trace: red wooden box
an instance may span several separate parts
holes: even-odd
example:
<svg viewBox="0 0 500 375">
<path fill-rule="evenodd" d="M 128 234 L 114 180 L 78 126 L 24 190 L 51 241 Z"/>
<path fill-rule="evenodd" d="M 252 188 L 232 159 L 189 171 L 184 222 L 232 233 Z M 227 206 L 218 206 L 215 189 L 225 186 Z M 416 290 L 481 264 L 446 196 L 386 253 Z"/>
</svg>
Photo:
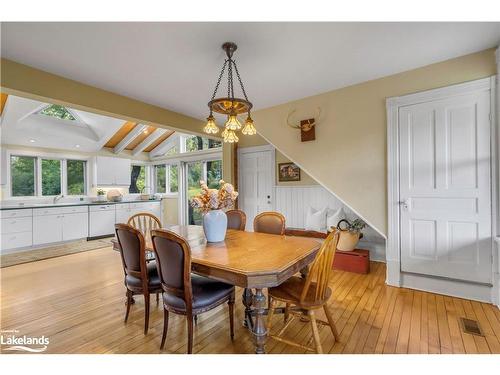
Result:
<svg viewBox="0 0 500 375">
<path fill-rule="evenodd" d="M 368 274 L 370 270 L 370 260 L 369 251 L 364 249 L 355 249 L 352 251 L 343 251 L 337 250 L 335 254 L 333 266 L 334 269 L 346 271 L 355 273 Z"/>
</svg>

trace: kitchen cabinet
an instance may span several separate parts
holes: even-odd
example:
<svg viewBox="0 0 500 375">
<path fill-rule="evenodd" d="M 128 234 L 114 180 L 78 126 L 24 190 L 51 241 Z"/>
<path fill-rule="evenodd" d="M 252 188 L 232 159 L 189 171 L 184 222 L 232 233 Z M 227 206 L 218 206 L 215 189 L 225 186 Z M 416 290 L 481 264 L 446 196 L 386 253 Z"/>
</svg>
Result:
<svg viewBox="0 0 500 375">
<path fill-rule="evenodd" d="M 73 207 L 55 207 L 34 209 L 33 218 L 33 244 L 36 245 L 86 238 L 88 235 L 88 206 L 75 206 Z"/>
<path fill-rule="evenodd" d="M 52 214 L 41 215 L 39 216 L 34 216 L 33 221 L 33 245 L 39 245 L 49 243 L 62 241 L 62 224 L 61 215 L 52 213 Z"/>
<path fill-rule="evenodd" d="M 96 175 L 96 186 L 129 186 L 131 182 L 131 164 L 130 159 L 111 157 L 97 156 L 95 161 Z"/>
<path fill-rule="evenodd" d="M 96 206 L 90 206 L 89 211 L 89 237 L 94 237 L 110 235 L 114 235 L 115 213 L 115 205 L 98 205 Z"/>
<path fill-rule="evenodd" d="M 32 246 L 33 242 L 32 233 L 32 209 L 18 209 L 16 210 L 6 210 L 0 211 L 1 223 L 1 250 L 2 252 L 10 250 Z"/>
<path fill-rule="evenodd" d="M 144 201 L 146 202 L 138 202 L 124 203 L 116 204 L 116 223 L 127 223 L 128 219 L 132 216 L 138 213 L 145 212 L 150 213 L 156 216 L 161 220 L 161 202 L 156 201 L 150 202 Z"/>
</svg>

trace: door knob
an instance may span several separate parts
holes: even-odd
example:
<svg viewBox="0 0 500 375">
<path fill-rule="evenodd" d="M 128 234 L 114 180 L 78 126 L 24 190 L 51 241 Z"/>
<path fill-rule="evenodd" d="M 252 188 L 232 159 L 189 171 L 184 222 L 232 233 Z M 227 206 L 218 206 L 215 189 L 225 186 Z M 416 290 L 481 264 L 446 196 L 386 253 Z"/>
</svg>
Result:
<svg viewBox="0 0 500 375">
<path fill-rule="evenodd" d="M 398 202 L 400 206 L 401 206 L 405 209 L 408 209 L 409 205 L 409 199 L 404 199 L 406 200 L 400 201 Z"/>
</svg>

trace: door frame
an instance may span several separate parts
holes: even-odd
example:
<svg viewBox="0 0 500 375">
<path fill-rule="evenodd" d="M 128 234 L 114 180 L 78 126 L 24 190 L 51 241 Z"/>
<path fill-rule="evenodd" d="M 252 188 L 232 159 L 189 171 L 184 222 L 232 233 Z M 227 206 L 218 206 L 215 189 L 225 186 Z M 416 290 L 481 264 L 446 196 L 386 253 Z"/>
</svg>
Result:
<svg viewBox="0 0 500 375">
<path fill-rule="evenodd" d="M 498 226 L 498 163 L 497 159 L 498 141 L 498 127 L 495 114 L 496 110 L 495 94 L 496 86 L 496 75 L 485 78 L 444 87 L 386 99 L 387 127 L 387 189 L 388 229 L 386 247 L 386 259 L 387 267 L 386 284 L 393 286 L 402 287 L 414 282 L 405 283 L 401 269 L 400 244 L 399 181 L 399 108 L 405 106 L 458 96 L 470 93 L 490 90 L 490 110 L 491 172 L 492 234 L 491 244 L 493 252 L 495 238 L 500 232 Z M 439 278 L 434 291 L 443 290 L 443 285 L 443 278 Z M 492 275 L 499 271 L 494 269 L 495 262 L 492 258 Z M 425 285 L 433 289 L 432 283 L 426 280 Z M 496 299 L 490 294 L 490 298 Z M 429 275 L 428 279 L 433 279 Z"/>
<path fill-rule="evenodd" d="M 242 175 L 240 165 L 241 165 L 240 160 L 242 154 L 252 153 L 259 152 L 267 151 L 271 151 L 271 159 L 272 163 L 271 168 L 272 179 L 271 190 L 271 206 L 273 211 L 275 209 L 276 185 L 276 159 L 275 161 L 276 154 L 276 150 L 274 146 L 270 144 L 266 145 L 247 147 L 238 147 L 237 151 L 238 153 L 238 187 L 240 196 L 243 196 L 244 192 L 242 181 Z M 240 204 L 237 205 L 240 207 Z"/>
</svg>

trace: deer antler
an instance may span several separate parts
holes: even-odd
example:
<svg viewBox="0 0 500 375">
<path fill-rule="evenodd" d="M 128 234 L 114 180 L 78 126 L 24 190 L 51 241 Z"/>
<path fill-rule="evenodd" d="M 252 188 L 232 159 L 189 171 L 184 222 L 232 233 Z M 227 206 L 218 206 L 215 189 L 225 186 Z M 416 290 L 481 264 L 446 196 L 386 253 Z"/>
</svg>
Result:
<svg viewBox="0 0 500 375">
<path fill-rule="evenodd" d="M 300 125 L 298 124 L 291 124 L 289 120 L 290 116 L 297 111 L 295 110 L 291 110 L 293 111 L 289 112 L 288 117 L 287 115 L 286 121 L 288 125 L 289 126 L 295 129 L 300 129 Z"/>
</svg>

